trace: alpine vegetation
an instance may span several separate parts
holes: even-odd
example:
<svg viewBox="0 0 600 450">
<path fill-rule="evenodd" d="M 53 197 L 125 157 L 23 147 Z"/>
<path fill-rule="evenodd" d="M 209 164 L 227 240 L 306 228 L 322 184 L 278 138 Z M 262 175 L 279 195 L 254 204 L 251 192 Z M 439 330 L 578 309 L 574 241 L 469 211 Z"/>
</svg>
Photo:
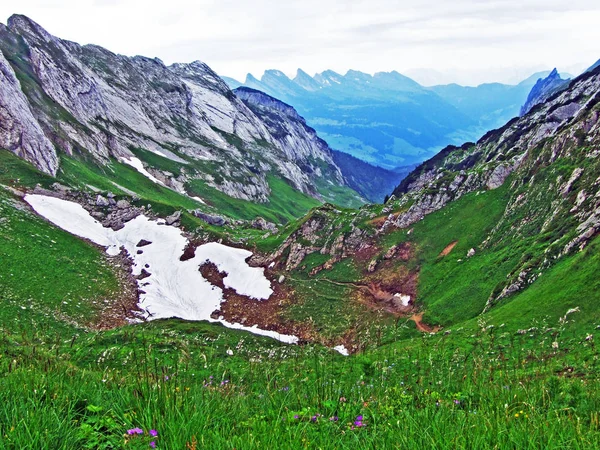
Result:
<svg viewBox="0 0 600 450">
<path fill-rule="evenodd" d="M 600 366 L 596 345 L 600 321 L 600 67 L 593 67 L 571 80 L 558 83 L 555 72 L 537 84 L 521 114 L 473 142 L 449 145 L 428 159 L 400 169 L 381 169 L 330 148 L 294 107 L 253 87 L 230 88 L 203 62 L 167 65 L 158 59 L 118 55 L 96 45 L 81 45 L 52 36 L 29 18 L 16 15 L 0 28 L 0 407 L 0 449 L 228 449 L 497 448 L 592 449 L 600 447 Z M 310 92 L 338 79 L 331 72 L 316 79 L 300 74 L 295 84 Z M 398 75 L 375 76 L 378 82 Z"/>
</svg>

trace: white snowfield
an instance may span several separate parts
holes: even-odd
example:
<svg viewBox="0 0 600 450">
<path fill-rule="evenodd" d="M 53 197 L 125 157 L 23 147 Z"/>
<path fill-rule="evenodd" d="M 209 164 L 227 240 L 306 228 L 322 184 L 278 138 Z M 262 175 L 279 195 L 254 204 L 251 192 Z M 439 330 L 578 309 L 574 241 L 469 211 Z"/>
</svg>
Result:
<svg viewBox="0 0 600 450">
<path fill-rule="evenodd" d="M 117 255 L 123 245 L 133 261 L 133 275 L 139 275 L 144 268 L 151 275 L 138 281 L 141 290 L 139 307 L 146 312 L 148 320 L 174 317 L 190 320 L 202 320 L 221 323 L 227 327 L 238 329 L 273 338 L 285 343 L 298 343 L 298 337 L 228 322 L 222 319 L 211 319 L 211 313 L 219 308 L 224 299 L 222 289 L 213 285 L 200 275 L 199 266 L 208 260 L 229 274 L 223 280 L 225 287 L 234 289 L 240 294 L 259 300 L 269 298 L 272 293 L 270 282 L 264 275 L 264 269 L 249 267 L 245 260 L 253 253 L 246 250 L 229 247 L 218 243 L 210 243 L 197 247 L 194 258 L 184 261 L 179 260 L 188 241 L 178 228 L 164 225 L 164 220 L 154 221 L 142 215 L 126 223 L 124 228 L 116 232 L 101 225 L 80 204 L 56 198 L 40 195 L 26 195 L 25 199 L 37 213 L 66 231 L 105 247 L 108 255 Z M 152 243 L 142 247 L 136 245 L 143 239 Z"/>
<path fill-rule="evenodd" d="M 141 160 L 136 157 L 132 157 L 126 158 L 121 158 L 122 162 L 134 168 L 140 173 L 155 183 L 166 187 L 164 183 L 159 180 L 151 174 L 145 169 Z"/>
</svg>

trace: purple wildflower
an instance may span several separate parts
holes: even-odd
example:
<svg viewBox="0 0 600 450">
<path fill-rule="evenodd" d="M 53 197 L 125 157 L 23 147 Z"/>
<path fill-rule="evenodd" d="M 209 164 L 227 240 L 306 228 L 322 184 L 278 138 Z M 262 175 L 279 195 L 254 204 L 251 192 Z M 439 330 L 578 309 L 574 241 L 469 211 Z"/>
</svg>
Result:
<svg viewBox="0 0 600 450">
<path fill-rule="evenodd" d="M 294 415 L 294 419 L 299 419 L 299 415 L 295 414 L 297 415 Z"/>
<path fill-rule="evenodd" d="M 338 416 L 333 416 L 332 418 L 331 416 L 329 420 L 335 422 L 337 422 L 339 420 Z"/>
<path fill-rule="evenodd" d="M 317 420 L 317 416 L 315 415 L 311 417 L 311 421 L 314 422 L 318 421 Z"/>
<path fill-rule="evenodd" d="M 354 427 L 356 427 L 357 428 L 366 426 L 365 422 L 364 424 L 363 421 L 363 417 L 364 416 L 360 415 L 358 416 L 357 416 L 355 421 L 354 422 Z"/>
<path fill-rule="evenodd" d="M 156 430 L 152 429 L 149 432 L 150 435 L 154 437 L 156 437 L 158 434 Z"/>
<path fill-rule="evenodd" d="M 454 403 L 454 404 L 459 405 L 461 403 L 460 400 L 456 400 L 455 398 Z"/>
<path fill-rule="evenodd" d="M 156 443 L 155 441 L 151 441 L 153 442 L 149 442 L 151 443 L 149 444 L 151 448 L 156 448 Z"/>
<path fill-rule="evenodd" d="M 127 430 L 127 434 L 129 435 L 142 434 L 145 432 L 142 429 L 138 428 L 135 428 Z"/>
</svg>

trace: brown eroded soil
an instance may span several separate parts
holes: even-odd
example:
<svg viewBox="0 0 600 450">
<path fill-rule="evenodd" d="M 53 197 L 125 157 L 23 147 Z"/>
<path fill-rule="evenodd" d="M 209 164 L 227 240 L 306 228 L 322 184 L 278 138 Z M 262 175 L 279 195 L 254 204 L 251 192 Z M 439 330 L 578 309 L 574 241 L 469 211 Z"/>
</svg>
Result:
<svg viewBox="0 0 600 450">
<path fill-rule="evenodd" d="M 273 293 L 268 300 L 258 300 L 239 294 L 233 289 L 224 287 L 223 279 L 227 276 L 227 272 L 220 272 L 215 264 L 208 262 L 201 265 L 199 270 L 204 278 L 212 284 L 222 289 L 225 301 L 220 305 L 220 309 L 213 312 L 212 318 L 222 317 L 229 322 L 242 324 L 246 326 L 252 326 L 256 325 L 260 328 L 299 337 L 301 341 L 320 341 L 319 337 L 316 332 L 310 325 L 287 320 L 283 316 L 285 307 L 294 301 L 294 293 L 287 285 L 274 281 L 270 282 Z"/>
<path fill-rule="evenodd" d="M 446 246 L 438 256 L 439 257 L 443 257 L 448 255 L 458 243 L 458 241 L 454 241 Z"/>
<path fill-rule="evenodd" d="M 418 330 L 422 332 L 429 333 L 434 333 L 440 330 L 440 326 L 433 327 L 422 322 L 423 314 L 423 312 L 413 314 L 410 318 L 410 320 L 414 321 Z"/>
<path fill-rule="evenodd" d="M 139 291 L 136 279 L 132 274 L 131 266 L 132 262 L 124 250 L 117 257 L 110 257 L 106 256 L 107 264 L 111 265 L 115 269 L 120 285 L 120 294 L 116 300 L 103 303 L 100 311 L 95 321 L 89 324 L 90 327 L 97 330 L 106 330 L 115 328 L 127 324 L 129 319 L 140 318 L 136 313 L 143 312 L 138 308 L 139 298 Z"/>
</svg>

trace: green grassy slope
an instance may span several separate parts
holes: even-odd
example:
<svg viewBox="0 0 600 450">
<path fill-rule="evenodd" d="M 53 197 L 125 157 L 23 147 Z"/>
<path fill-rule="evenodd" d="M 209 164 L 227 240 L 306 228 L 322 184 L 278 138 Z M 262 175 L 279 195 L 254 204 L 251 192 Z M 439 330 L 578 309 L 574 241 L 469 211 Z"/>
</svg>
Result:
<svg viewBox="0 0 600 450">
<path fill-rule="evenodd" d="M 11 195 L 4 190 L 0 190 L 0 283 L 0 297 L 2 306 L 0 313 L 3 328 L 10 333 L 21 332 L 29 334 L 44 330 L 50 335 L 64 331 L 71 331 L 73 326 L 80 328 L 94 324 L 104 309 L 120 300 L 124 292 L 117 268 L 110 263 L 102 250 L 52 226 L 26 209 Z"/>
</svg>

